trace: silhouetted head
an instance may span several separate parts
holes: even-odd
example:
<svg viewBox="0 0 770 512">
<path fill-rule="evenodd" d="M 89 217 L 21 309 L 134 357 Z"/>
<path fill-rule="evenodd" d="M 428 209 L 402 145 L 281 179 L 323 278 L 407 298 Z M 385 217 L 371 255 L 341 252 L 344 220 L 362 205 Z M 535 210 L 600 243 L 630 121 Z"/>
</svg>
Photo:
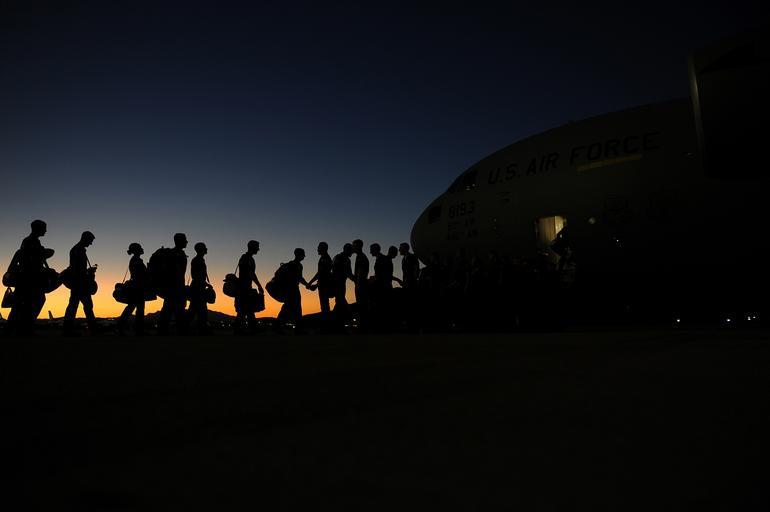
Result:
<svg viewBox="0 0 770 512">
<path fill-rule="evenodd" d="M 343 247 L 343 254 L 349 257 L 353 254 L 353 245 L 349 243 L 345 243 Z"/>
<path fill-rule="evenodd" d="M 181 233 L 176 233 L 173 238 L 174 240 L 175 248 L 182 249 L 186 248 L 188 244 L 188 242 L 185 234 Z"/>
<path fill-rule="evenodd" d="M 376 257 L 377 256 L 381 253 L 381 247 L 378 243 L 374 243 L 370 245 L 370 253 L 371 255 Z"/>
<path fill-rule="evenodd" d="M 247 247 L 247 252 L 252 255 L 256 254 L 260 249 L 260 245 L 258 241 L 252 240 L 248 242 Z"/>
<path fill-rule="evenodd" d="M 47 225 L 44 221 L 40 220 L 34 220 L 31 224 L 31 231 L 34 236 L 40 237 L 45 235 L 47 231 Z"/>
<path fill-rule="evenodd" d="M 136 255 L 138 256 L 144 253 L 143 249 L 139 243 L 134 242 L 129 245 L 127 253 L 130 255 Z"/>
<path fill-rule="evenodd" d="M 392 259 L 396 257 L 398 254 L 398 249 L 394 246 L 390 246 L 388 250 L 387 256 Z"/>
<path fill-rule="evenodd" d="M 357 239 L 352 242 L 353 251 L 357 254 L 361 254 L 363 247 L 363 242 L 361 239 Z"/>
<path fill-rule="evenodd" d="M 319 255 L 323 255 L 328 253 L 328 245 L 327 243 L 323 241 L 318 244 L 317 251 Z"/>
<path fill-rule="evenodd" d="M 202 242 L 199 242 L 195 244 L 194 249 L 197 255 L 203 255 L 207 254 L 207 249 L 206 245 Z"/>
<path fill-rule="evenodd" d="M 80 243 L 86 247 L 91 245 L 95 239 L 95 237 L 92 232 L 88 231 L 84 231 L 81 236 Z"/>
<path fill-rule="evenodd" d="M 403 256 L 407 255 L 409 252 L 410 247 L 408 243 L 404 242 L 405 243 L 401 243 L 398 250 L 399 250 L 399 254 Z"/>
<path fill-rule="evenodd" d="M 294 251 L 295 261 L 300 261 L 304 260 L 305 256 L 305 252 L 304 249 L 300 248 L 296 248 Z"/>
</svg>

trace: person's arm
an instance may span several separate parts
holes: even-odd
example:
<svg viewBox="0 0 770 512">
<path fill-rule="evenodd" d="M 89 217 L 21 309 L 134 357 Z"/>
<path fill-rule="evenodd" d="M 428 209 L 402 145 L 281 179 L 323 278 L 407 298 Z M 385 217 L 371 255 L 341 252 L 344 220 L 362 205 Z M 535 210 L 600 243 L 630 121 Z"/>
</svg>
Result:
<svg viewBox="0 0 770 512">
<path fill-rule="evenodd" d="M 315 281 L 318 280 L 319 274 L 319 272 L 315 272 L 317 273 L 308 281 L 307 286 L 312 286 Z"/>
<path fill-rule="evenodd" d="M 356 278 L 353 273 L 351 264 L 349 263 L 346 269 L 346 271 L 348 279 L 349 279 L 355 283 L 356 282 Z"/>
<path fill-rule="evenodd" d="M 255 283 L 260 294 L 264 294 L 264 291 L 262 286 L 257 276 L 256 272 L 254 272 L 253 275 L 253 282 Z"/>
</svg>

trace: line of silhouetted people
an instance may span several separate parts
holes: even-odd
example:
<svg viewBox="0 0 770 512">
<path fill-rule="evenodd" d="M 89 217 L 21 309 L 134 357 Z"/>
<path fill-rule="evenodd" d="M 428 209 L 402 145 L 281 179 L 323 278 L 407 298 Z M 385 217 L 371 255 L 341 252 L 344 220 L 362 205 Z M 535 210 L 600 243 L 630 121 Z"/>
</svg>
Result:
<svg viewBox="0 0 770 512">
<path fill-rule="evenodd" d="M 320 242 L 317 248 L 319 259 L 316 273 L 308 280 L 304 278 L 302 262 L 305 258 L 305 250 L 297 248 L 291 261 L 281 264 L 264 288 L 257 277 L 255 258 L 260 249 L 259 241 L 249 241 L 245 252 L 239 259 L 234 273 L 225 276 L 223 292 L 234 299 L 236 314 L 235 333 L 251 333 L 257 330 L 256 313 L 265 309 L 265 292 L 282 304 L 276 325 L 278 330 L 288 325 L 301 331 L 303 327 L 300 285 L 318 293 L 320 302 L 320 331 L 342 332 L 355 322 L 360 330 L 377 331 L 394 329 L 403 322 L 414 325 L 413 313 L 400 314 L 415 311 L 420 289 L 420 263 L 406 242 L 383 253 L 380 244 L 370 244 L 369 251 L 374 265 L 365 254 L 363 240 L 345 244 L 341 252 L 332 258 L 327 242 Z M 157 319 L 157 334 L 169 334 L 172 324 L 177 333 L 209 334 L 208 305 L 216 301 L 216 293 L 209 278 L 205 257 L 208 251 L 204 243 L 195 243 L 195 255 L 190 262 L 190 280 L 186 282 L 188 257 L 185 252 L 188 242 L 184 233 L 176 233 L 171 248 L 161 247 L 152 254 L 146 264 L 143 259 L 144 249 L 138 242 L 130 243 L 127 252 L 130 258 L 124 280 L 114 286 L 113 298 L 126 306 L 117 321 L 117 331 L 122 334 L 128 330 L 133 316 L 133 331 L 138 335 L 145 334 L 145 302 L 162 298 L 163 304 Z M 69 266 L 60 273 L 49 267 L 47 261 L 55 252 L 43 246 L 40 239 L 46 234 L 47 224 L 40 219 L 31 223 L 31 232 L 22 242 L 3 277 L 3 284 L 7 287 L 2 306 L 11 309 L 5 331 L 12 334 L 32 334 L 36 320 L 45 304 L 45 295 L 63 285 L 71 291 L 63 322 L 63 335 L 77 335 L 75 319 L 78 308 L 82 305 L 89 333 L 101 332 L 93 311 L 92 296 L 97 292 L 96 265 L 91 265 L 86 252 L 96 239 L 93 233 L 85 231 L 69 252 Z M 353 282 L 356 301 L 352 308 L 346 301 L 347 281 Z M 402 279 L 394 276 L 394 260 L 399 253 L 402 257 Z M 393 282 L 402 286 L 398 297 L 394 292 Z"/>
</svg>

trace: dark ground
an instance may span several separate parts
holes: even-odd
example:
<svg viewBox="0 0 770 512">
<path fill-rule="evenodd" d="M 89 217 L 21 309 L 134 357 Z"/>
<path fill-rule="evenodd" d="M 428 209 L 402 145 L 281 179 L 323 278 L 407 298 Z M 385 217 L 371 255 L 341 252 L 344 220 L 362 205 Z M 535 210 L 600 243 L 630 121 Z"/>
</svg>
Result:
<svg viewBox="0 0 770 512">
<path fill-rule="evenodd" d="M 320 337 L 284 336 L 193 338 L 1 339 L 3 462 L 11 475 L 1 499 L 8 504 L 20 496 L 27 501 L 4 510 L 209 510 L 264 509 L 451 510 L 519 509 L 524 510 L 767 510 L 770 504 L 770 441 L 770 330 L 671 331 L 608 333 Z"/>
</svg>

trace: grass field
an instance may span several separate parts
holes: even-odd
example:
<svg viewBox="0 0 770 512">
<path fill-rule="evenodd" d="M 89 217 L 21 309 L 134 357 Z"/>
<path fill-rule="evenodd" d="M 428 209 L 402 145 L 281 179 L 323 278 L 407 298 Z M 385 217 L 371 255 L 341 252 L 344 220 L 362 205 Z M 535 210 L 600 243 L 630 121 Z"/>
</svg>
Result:
<svg viewBox="0 0 770 512">
<path fill-rule="evenodd" d="M 768 510 L 770 441 L 770 330 L 670 331 L 485 335 L 304 336 L 121 338 L 116 337 L 69 339 L 45 336 L 28 340 L 0 338 L 4 460 L 10 477 L 6 503 L 21 497 L 25 503 L 4 510 L 240 510 L 244 509 L 469 510 L 517 509 L 526 510 L 703 510 Z"/>
</svg>

